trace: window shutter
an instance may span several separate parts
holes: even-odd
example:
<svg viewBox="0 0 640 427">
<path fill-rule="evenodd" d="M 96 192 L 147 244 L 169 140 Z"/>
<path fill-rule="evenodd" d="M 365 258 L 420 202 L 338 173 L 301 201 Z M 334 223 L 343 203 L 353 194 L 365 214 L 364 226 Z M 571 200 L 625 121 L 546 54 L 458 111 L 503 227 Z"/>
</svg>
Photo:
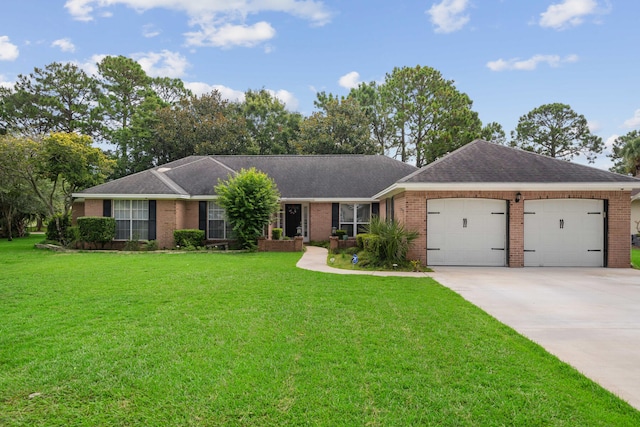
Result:
<svg viewBox="0 0 640 427">
<path fill-rule="evenodd" d="M 157 236 L 156 231 L 156 200 L 149 200 L 149 204 L 148 208 L 149 212 L 148 229 L 148 240 L 156 240 Z"/>
<path fill-rule="evenodd" d="M 332 227 L 334 227 L 339 230 L 339 203 L 333 203 L 332 206 Z"/>
<path fill-rule="evenodd" d="M 205 201 L 200 201 L 199 204 L 199 230 L 205 231 L 206 234 L 207 218 L 207 202 Z"/>
<path fill-rule="evenodd" d="M 373 202 L 371 206 L 371 216 L 379 216 L 380 204 L 379 202 Z"/>
<path fill-rule="evenodd" d="M 103 200 L 103 217 L 111 217 L 111 211 L 112 201 L 110 200 Z"/>
</svg>

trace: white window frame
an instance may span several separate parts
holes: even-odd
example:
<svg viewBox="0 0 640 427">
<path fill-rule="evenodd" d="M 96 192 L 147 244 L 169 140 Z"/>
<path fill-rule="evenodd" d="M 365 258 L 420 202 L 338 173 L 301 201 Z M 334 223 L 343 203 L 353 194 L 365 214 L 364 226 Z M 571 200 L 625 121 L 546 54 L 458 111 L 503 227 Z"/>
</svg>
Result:
<svg viewBox="0 0 640 427">
<path fill-rule="evenodd" d="M 207 207 L 207 240 L 228 240 L 233 238 L 231 227 L 226 217 L 226 213 L 225 209 L 219 206 L 215 200 L 208 202 Z M 213 238 L 212 233 L 211 221 L 222 221 L 223 223 L 222 232 L 223 230 L 223 237 L 217 236 Z"/>
<path fill-rule="evenodd" d="M 114 240 L 124 241 L 129 240 L 147 240 L 149 229 L 149 200 L 125 200 L 117 199 L 113 201 L 113 216 L 116 222 L 116 237 Z M 122 226 L 125 222 L 128 224 L 125 230 L 126 237 L 118 234 L 122 234 Z M 145 225 L 142 228 L 141 223 Z"/>
<path fill-rule="evenodd" d="M 358 227 L 370 224 L 371 218 L 372 203 L 340 203 L 339 216 L 339 229 L 345 229 L 344 226 L 347 225 L 352 227 L 352 232 L 349 237 L 355 237 L 358 233 Z M 369 213 L 367 221 L 358 221 L 358 210 L 364 206 L 368 207 Z M 343 216 L 343 206 L 353 206 L 353 219 L 350 221 L 345 220 Z"/>
</svg>

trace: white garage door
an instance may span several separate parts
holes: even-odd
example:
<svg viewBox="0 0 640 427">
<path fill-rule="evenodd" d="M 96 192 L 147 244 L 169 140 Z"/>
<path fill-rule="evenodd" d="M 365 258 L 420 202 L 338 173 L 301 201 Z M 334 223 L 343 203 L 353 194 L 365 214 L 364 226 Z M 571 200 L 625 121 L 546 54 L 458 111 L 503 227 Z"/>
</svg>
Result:
<svg viewBox="0 0 640 427">
<path fill-rule="evenodd" d="M 524 201 L 524 266 L 587 266 L 600 267 L 604 265 L 604 204 L 602 200 L 576 199 L 553 199 Z"/>
<path fill-rule="evenodd" d="M 434 199 L 427 201 L 427 264 L 432 265 L 491 266 L 506 266 L 506 259 L 507 204 L 505 200 L 482 199 Z"/>
</svg>

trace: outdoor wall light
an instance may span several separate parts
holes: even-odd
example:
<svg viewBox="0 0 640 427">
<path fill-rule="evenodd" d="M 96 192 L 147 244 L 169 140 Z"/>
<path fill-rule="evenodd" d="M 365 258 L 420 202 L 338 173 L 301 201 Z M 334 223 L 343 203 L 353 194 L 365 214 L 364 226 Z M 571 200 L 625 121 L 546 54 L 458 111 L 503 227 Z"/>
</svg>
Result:
<svg viewBox="0 0 640 427">
<path fill-rule="evenodd" d="M 517 194 L 516 192 L 515 198 L 515 202 L 518 203 L 521 201 L 522 195 L 519 191 Z"/>
</svg>

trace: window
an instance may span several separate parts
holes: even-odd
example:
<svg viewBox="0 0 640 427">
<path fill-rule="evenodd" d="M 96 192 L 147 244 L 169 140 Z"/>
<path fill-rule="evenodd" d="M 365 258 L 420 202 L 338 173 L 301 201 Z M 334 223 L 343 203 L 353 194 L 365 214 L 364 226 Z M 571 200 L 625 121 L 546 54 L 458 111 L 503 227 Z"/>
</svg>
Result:
<svg viewBox="0 0 640 427">
<path fill-rule="evenodd" d="M 149 201 L 145 200 L 114 200 L 114 217 L 116 221 L 116 240 L 147 240 L 149 237 Z"/>
<path fill-rule="evenodd" d="M 214 200 L 208 203 L 208 239 L 229 239 L 233 238 L 231 225 L 226 221 L 224 208 L 220 207 Z"/>
<path fill-rule="evenodd" d="M 339 216 L 340 228 L 347 231 L 347 235 L 354 236 L 358 233 L 363 233 L 366 225 L 370 223 L 371 209 L 371 204 L 340 204 L 340 212 Z"/>
<path fill-rule="evenodd" d="M 394 196 L 390 198 L 386 199 L 386 205 L 385 203 L 386 209 L 386 220 L 394 220 Z"/>
</svg>

